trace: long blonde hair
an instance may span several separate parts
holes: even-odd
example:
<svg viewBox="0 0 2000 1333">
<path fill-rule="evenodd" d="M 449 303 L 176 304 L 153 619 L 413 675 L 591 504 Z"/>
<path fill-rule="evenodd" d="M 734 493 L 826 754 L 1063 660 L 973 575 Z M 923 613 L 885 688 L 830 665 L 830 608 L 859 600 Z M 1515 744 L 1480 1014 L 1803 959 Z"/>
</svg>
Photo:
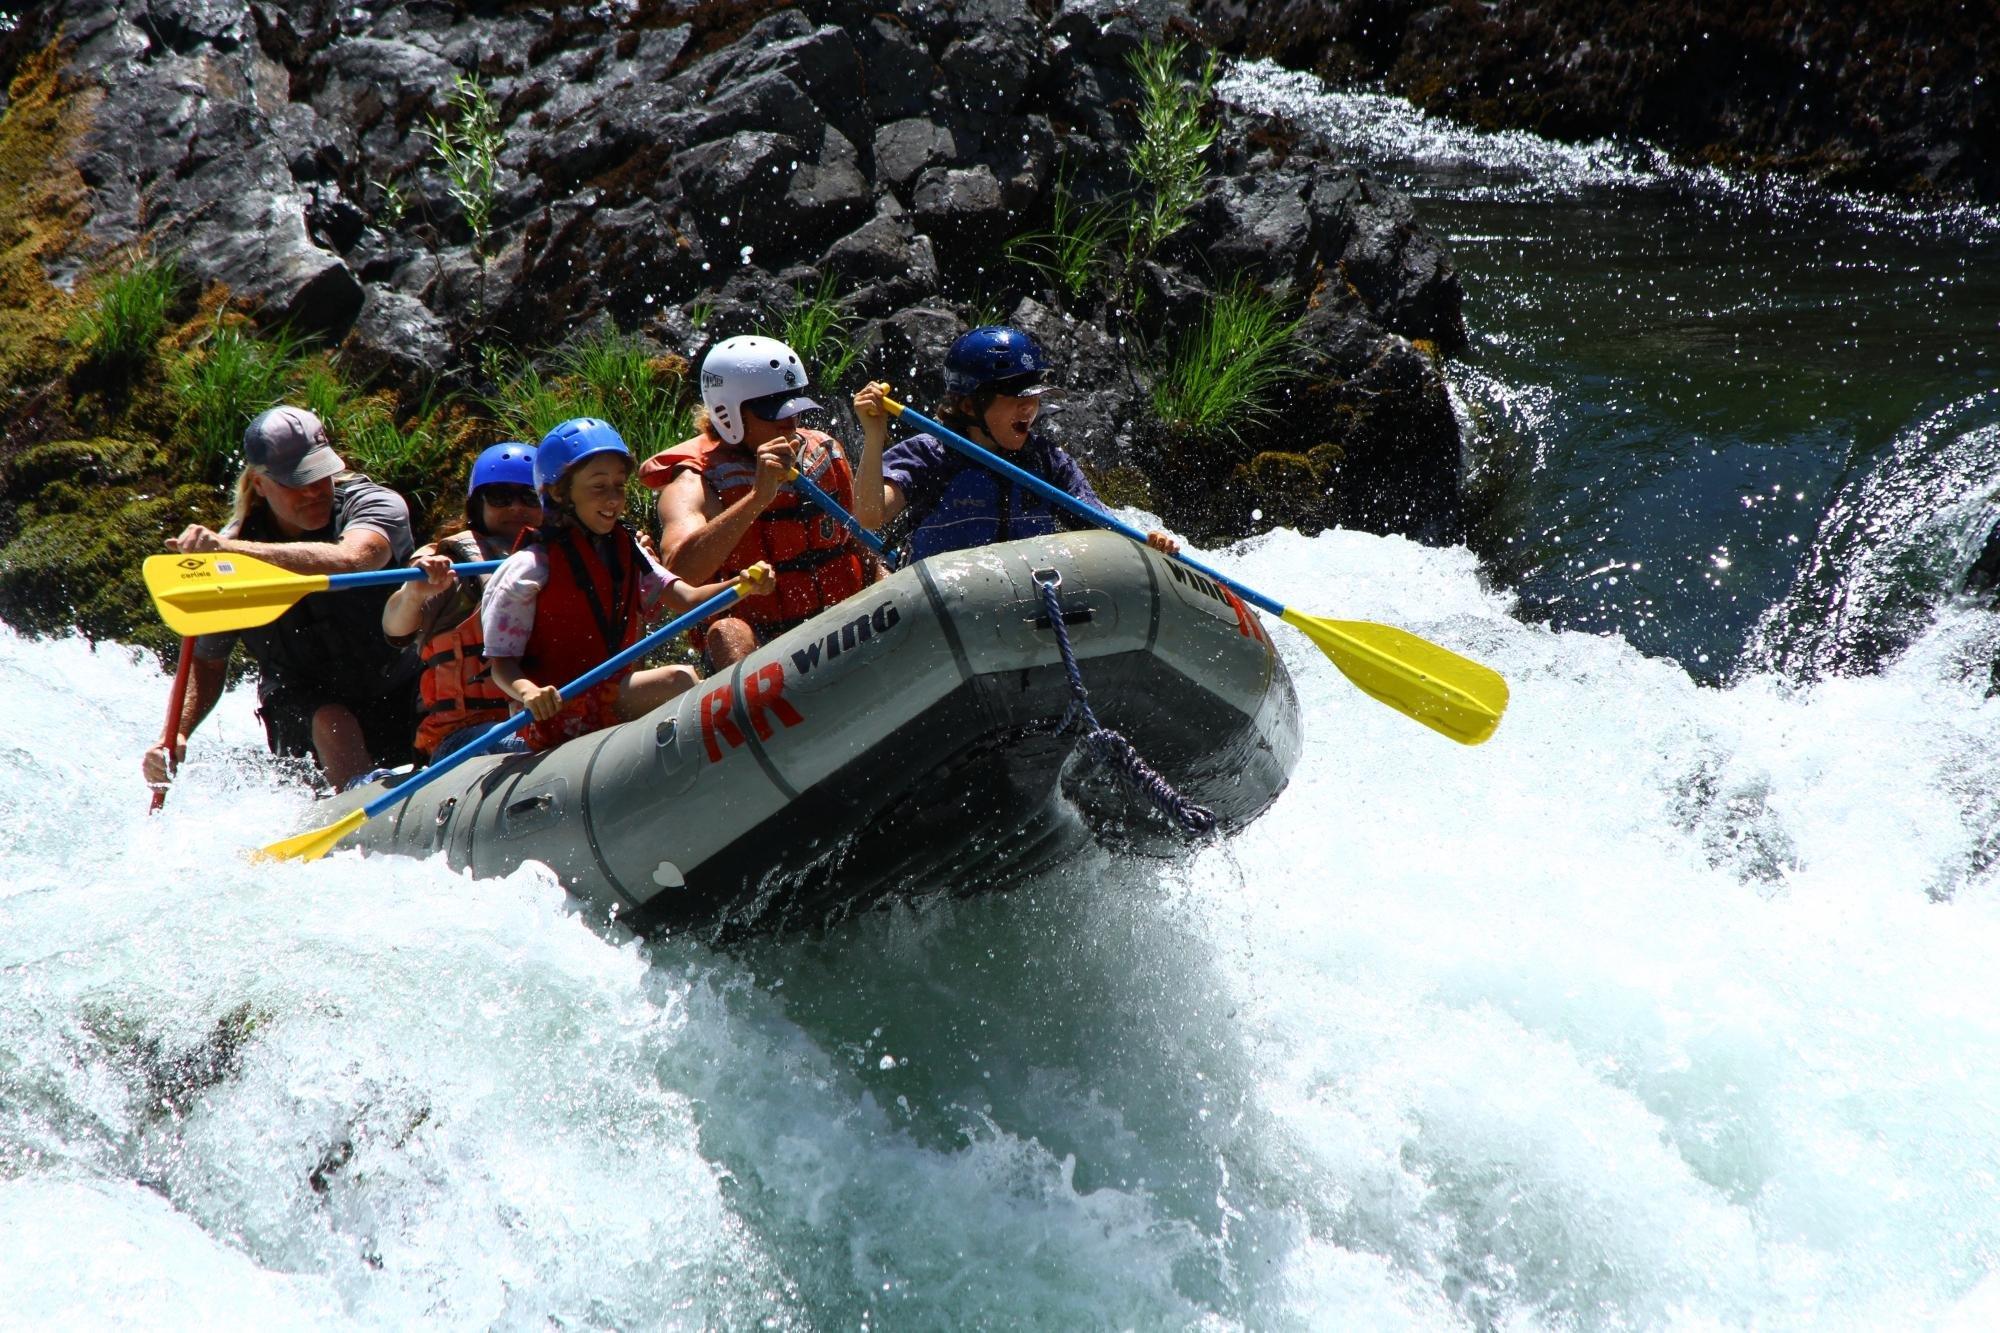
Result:
<svg viewBox="0 0 2000 1333">
<path fill-rule="evenodd" d="M 265 503 L 256 489 L 254 482 L 256 473 L 251 466 L 245 465 L 240 472 L 233 489 L 232 512 L 224 527 L 229 531 L 240 534 L 252 514 Z"/>
</svg>

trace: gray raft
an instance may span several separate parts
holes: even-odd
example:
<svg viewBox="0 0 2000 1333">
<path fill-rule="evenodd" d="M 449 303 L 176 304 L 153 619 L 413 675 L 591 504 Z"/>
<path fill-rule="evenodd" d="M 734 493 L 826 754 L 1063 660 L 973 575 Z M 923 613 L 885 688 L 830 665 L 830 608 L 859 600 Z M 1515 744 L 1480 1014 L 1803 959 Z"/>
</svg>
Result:
<svg viewBox="0 0 2000 1333">
<path fill-rule="evenodd" d="M 695 929 L 711 933 L 824 922 L 894 893 L 969 892 L 999 886 L 1066 853 L 1089 836 L 1146 840 L 1165 835 L 1166 820 L 1076 750 L 1081 727 L 1057 731 L 1072 693 L 1035 578 L 1057 572 L 1064 620 L 1098 721 L 1122 733 L 1183 796 L 1211 807 L 1226 830 L 1255 818 L 1283 790 L 1301 747 L 1296 693 L 1260 622 L 1213 582 L 1120 536 L 1085 531 L 1003 544 L 921 561 L 802 625 L 642 719 L 581 738 L 544 755 L 476 757 L 370 821 L 349 840 L 371 850 L 444 858 L 479 875 L 503 874 L 532 859 L 552 866 L 572 892 L 641 933 Z M 315 823 L 375 797 L 397 777 L 358 788 L 315 811 Z"/>
</svg>

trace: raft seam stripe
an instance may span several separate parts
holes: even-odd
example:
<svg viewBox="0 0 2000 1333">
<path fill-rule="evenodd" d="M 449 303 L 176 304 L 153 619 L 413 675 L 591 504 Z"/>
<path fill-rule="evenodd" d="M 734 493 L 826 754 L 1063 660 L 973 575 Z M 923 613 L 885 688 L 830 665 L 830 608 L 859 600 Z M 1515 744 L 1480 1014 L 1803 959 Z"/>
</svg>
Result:
<svg viewBox="0 0 2000 1333">
<path fill-rule="evenodd" d="M 745 664 L 749 660 L 747 656 L 735 664 L 730 682 L 732 710 L 731 715 L 737 721 L 748 744 L 748 748 L 767 778 L 788 803 L 799 798 L 800 792 L 782 777 L 766 750 L 764 741 L 758 735 L 749 713 L 746 694 L 742 685 Z"/>
<path fill-rule="evenodd" d="M 605 730 L 593 751 L 580 780 L 577 796 L 577 803 L 586 833 L 587 842 L 595 863 L 613 890 L 631 906 L 639 905 L 607 862 L 602 852 L 595 830 L 595 820 L 589 804 L 592 777 L 599 758 L 605 749 L 611 734 L 616 728 Z"/>
<path fill-rule="evenodd" d="M 918 561 L 912 566 L 932 606 L 933 612 L 946 640 L 963 683 L 971 683 L 974 678 L 966 651 L 953 621 L 947 612 L 943 599 L 930 574 L 924 561 Z"/>
<path fill-rule="evenodd" d="M 1156 567 L 1156 560 L 1141 547 L 1141 562 L 1147 573 L 1150 594 L 1149 625 L 1144 649 L 1150 654 L 1157 644 L 1161 620 L 1163 595 Z"/>
</svg>

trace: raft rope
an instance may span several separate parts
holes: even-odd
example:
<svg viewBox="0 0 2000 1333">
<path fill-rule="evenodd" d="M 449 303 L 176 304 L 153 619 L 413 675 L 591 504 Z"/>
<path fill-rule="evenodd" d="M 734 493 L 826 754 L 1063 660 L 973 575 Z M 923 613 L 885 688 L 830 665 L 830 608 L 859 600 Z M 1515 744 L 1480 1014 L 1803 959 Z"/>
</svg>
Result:
<svg viewBox="0 0 2000 1333">
<path fill-rule="evenodd" d="M 1130 790 L 1144 797 L 1188 834 L 1199 836 L 1213 831 L 1217 821 L 1213 810 L 1186 799 L 1141 757 L 1132 743 L 1120 733 L 1103 726 L 1091 708 L 1078 664 L 1070 642 L 1058 593 L 1062 577 L 1057 571 L 1036 571 L 1032 577 L 1040 590 L 1044 606 L 1059 647 L 1072 697 L 1056 730 L 1059 735 L 1079 718 L 1088 729 L 1080 743 L 1092 760 L 1109 766 Z"/>
</svg>

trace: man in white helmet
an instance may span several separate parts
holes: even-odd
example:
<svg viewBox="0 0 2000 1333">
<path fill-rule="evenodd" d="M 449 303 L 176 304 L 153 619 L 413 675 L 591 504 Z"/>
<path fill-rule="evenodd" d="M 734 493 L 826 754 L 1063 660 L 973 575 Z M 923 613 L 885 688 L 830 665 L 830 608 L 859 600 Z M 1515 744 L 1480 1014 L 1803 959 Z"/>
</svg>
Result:
<svg viewBox="0 0 2000 1333">
<path fill-rule="evenodd" d="M 741 602 L 703 627 L 698 638 L 711 674 L 738 661 L 760 644 L 862 589 L 872 573 L 863 549 L 833 516 L 820 510 L 788 481 L 795 468 L 809 477 L 838 504 L 852 512 L 854 477 L 839 441 L 798 425 L 799 414 L 820 408 L 806 393 L 810 378 L 794 350 L 773 338 L 740 335 L 721 342 L 705 356 L 700 372 L 703 403 L 698 435 L 645 461 L 640 480 L 657 492 L 663 564 L 690 584 L 728 579 L 762 560 L 777 572 L 777 595 Z"/>
</svg>

